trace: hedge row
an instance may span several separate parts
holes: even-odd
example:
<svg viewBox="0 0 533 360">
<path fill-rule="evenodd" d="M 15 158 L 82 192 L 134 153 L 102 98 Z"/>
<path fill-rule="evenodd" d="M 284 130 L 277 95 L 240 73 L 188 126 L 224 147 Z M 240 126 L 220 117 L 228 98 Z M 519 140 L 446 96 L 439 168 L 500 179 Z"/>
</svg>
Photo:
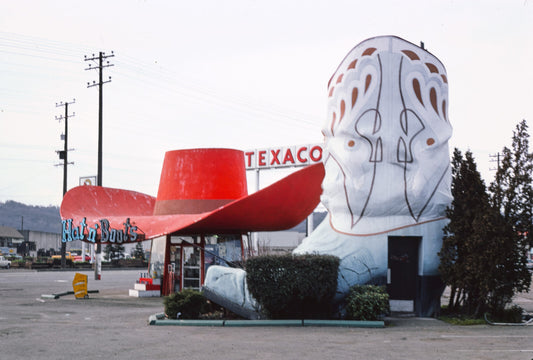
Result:
<svg viewBox="0 0 533 360">
<path fill-rule="evenodd" d="M 247 279 L 248 288 L 253 297 L 262 305 L 263 309 L 268 317 L 274 319 L 317 318 L 330 318 L 335 309 L 333 305 L 333 300 L 337 287 L 337 276 L 340 259 L 334 256 L 326 255 L 301 255 L 295 256 L 287 255 L 285 256 L 265 256 L 248 259 L 246 263 Z"/>
</svg>

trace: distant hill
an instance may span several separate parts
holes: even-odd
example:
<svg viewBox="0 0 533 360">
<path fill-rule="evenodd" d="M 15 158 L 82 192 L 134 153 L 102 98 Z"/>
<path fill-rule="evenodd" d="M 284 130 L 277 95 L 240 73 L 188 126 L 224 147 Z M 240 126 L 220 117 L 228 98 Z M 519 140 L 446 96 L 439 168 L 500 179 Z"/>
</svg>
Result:
<svg viewBox="0 0 533 360">
<path fill-rule="evenodd" d="M 55 206 L 36 206 L 28 205 L 9 200 L 4 203 L 0 202 L 0 225 L 12 227 L 18 230 L 30 230 L 47 232 L 52 233 L 61 233 L 61 219 L 59 213 L 59 207 Z"/>
</svg>

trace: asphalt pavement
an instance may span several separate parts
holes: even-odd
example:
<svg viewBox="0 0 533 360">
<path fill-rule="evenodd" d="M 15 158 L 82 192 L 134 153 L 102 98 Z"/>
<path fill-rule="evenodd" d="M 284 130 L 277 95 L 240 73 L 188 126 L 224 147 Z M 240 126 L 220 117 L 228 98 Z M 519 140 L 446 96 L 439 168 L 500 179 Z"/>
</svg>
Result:
<svg viewBox="0 0 533 360">
<path fill-rule="evenodd" d="M 89 295 L 89 299 L 77 299 L 72 295 L 61 296 L 57 299 L 45 299 L 41 295 L 60 293 L 71 290 L 75 271 L 49 271 L 43 272 L 11 269 L 0 271 L 0 360 L 21 359 L 212 359 L 421 359 L 533 359 L 533 326 L 493 326 L 489 325 L 455 326 L 430 318 L 396 317 L 388 319 L 388 326 L 380 329 L 330 327 L 243 327 L 149 326 L 149 316 L 163 311 L 163 298 L 134 298 L 127 295 L 139 275 L 140 270 L 111 270 L 103 271 L 101 280 L 95 280 L 93 271 L 81 271 L 89 276 L 88 288 L 99 292 Z M 518 295 L 514 301 L 533 314 L 533 293 Z"/>
</svg>

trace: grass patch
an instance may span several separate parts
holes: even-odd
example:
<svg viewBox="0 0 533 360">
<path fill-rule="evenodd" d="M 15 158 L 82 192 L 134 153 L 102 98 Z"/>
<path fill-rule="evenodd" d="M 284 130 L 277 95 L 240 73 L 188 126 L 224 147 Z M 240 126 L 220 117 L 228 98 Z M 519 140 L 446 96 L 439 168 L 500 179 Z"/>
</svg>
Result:
<svg viewBox="0 0 533 360">
<path fill-rule="evenodd" d="M 444 315 L 437 318 L 440 320 L 453 325 L 459 325 L 463 326 L 478 325 L 486 324 L 486 321 L 482 318 L 476 318 L 458 315 Z"/>
<path fill-rule="evenodd" d="M 485 318 L 481 317 L 475 317 L 471 315 L 467 315 L 456 309 L 455 311 L 448 308 L 448 306 L 442 306 L 441 310 L 441 314 L 438 319 L 445 322 L 449 324 L 456 325 L 465 326 L 486 324 Z"/>
<path fill-rule="evenodd" d="M 476 317 L 462 313 L 460 309 L 451 310 L 446 306 L 441 307 L 441 315 L 438 319 L 447 323 L 455 325 L 474 325 L 487 324 L 488 322 L 501 323 L 521 323 L 523 320 L 523 310 L 520 306 L 514 305 L 507 308 L 499 310 L 493 313 L 489 312 L 485 316 Z"/>
</svg>

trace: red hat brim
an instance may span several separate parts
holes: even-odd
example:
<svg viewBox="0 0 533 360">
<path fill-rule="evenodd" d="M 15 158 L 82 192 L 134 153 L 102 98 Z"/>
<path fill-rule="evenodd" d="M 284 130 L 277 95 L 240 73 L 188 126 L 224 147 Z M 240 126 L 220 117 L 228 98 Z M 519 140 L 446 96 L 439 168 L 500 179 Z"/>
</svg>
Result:
<svg viewBox="0 0 533 360">
<path fill-rule="evenodd" d="M 72 189 L 65 194 L 59 211 L 63 220 L 72 219 L 75 227 L 85 218 L 89 227 L 103 219 L 108 219 L 111 228 L 122 229 L 128 217 L 132 226 L 137 226 L 137 232 L 145 235 L 138 240 L 146 240 L 169 234 L 203 234 L 242 233 L 252 231 L 270 231 L 283 230 L 296 226 L 302 221 L 318 206 L 322 190 L 321 185 L 324 175 L 323 163 L 318 163 L 293 173 L 271 185 L 252 194 L 243 197 L 209 212 L 194 214 L 153 215 L 156 197 L 128 190 L 91 186 L 80 186 Z"/>
</svg>

